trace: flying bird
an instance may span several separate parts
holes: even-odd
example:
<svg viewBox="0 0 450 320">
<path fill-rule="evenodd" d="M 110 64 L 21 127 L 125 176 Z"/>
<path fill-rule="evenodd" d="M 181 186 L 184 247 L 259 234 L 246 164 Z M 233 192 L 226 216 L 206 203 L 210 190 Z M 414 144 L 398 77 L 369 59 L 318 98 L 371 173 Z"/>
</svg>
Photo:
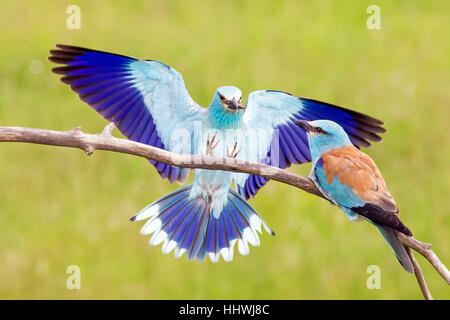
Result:
<svg viewBox="0 0 450 320">
<path fill-rule="evenodd" d="M 361 219 L 366 219 L 378 228 L 394 252 L 401 264 L 408 272 L 413 273 L 412 263 L 396 233 L 398 231 L 408 236 L 412 236 L 411 232 L 398 218 L 399 211 L 395 202 L 388 190 L 384 180 L 374 161 L 367 155 L 359 150 L 353 145 L 345 131 L 339 124 L 328 120 L 317 120 L 313 121 L 295 120 L 295 123 L 307 132 L 312 161 L 312 170 L 309 177 L 326 198 L 342 209 L 349 219 L 355 221 Z"/>
<path fill-rule="evenodd" d="M 165 63 L 67 45 L 57 45 L 57 50 L 50 50 L 50 61 L 64 65 L 52 69 L 55 73 L 63 75 L 61 79 L 88 104 L 107 120 L 114 123 L 120 132 L 131 140 L 178 153 L 204 154 L 257 161 L 282 168 L 295 164 L 309 162 L 311 158 L 305 131 L 294 124 L 294 120 L 330 119 L 342 125 L 356 147 L 368 147 L 372 141 L 381 141 L 379 134 L 385 131 L 382 122 L 366 115 L 323 102 L 296 96 L 281 91 L 267 90 L 255 91 L 249 95 L 246 107 L 242 102 L 242 93 L 237 87 L 224 86 L 217 89 L 208 109 L 199 106 L 190 96 L 180 74 Z M 236 243 L 241 254 L 249 254 L 249 243 L 255 246 L 261 244 L 257 232 L 261 232 L 262 225 L 269 234 L 275 234 L 249 204 L 246 200 L 254 196 L 269 180 L 258 176 L 217 170 L 196 169 L 193 184 L 185 186 L 152 203 L 130 220 L 147 220 L 141 230 L 144 235 L 153 234 L 149 242 L 153 246 L 162 243 L 163 254 L 173 251 L 177 258 L 186 252 L 189 259 L 196 258 L 201 261 L 207 256 L 214 262 L 219 261 L 221 255 L 225 261 L 233 260 L 233 249 Z M 153 160 L 149 160 L 163 179 L 184 184 L 190 170 Z M 237 192 L 231 188 L 233 180 L 237 187 Z"/>
</svg>

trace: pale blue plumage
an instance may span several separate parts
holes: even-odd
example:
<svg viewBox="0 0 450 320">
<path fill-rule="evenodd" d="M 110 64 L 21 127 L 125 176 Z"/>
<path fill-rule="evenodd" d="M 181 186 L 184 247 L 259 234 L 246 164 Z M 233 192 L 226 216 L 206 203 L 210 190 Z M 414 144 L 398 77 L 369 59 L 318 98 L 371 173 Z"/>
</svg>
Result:
<svg viewBox="0 0 450 320">
<path fill-rule="evenodd" d="M 179 73 L 172 68 L 160 62 L 124 56 L 73 46 L 57 45 L 58 50 L 51 50 L 50 60 L 65 65 L 52 69 L 56 73 L 64 75 L 61 80 L 69 85 L 86 102 L 106 119 L 115 123 L 116 127 L 129 139 L 177 153 L 208 154 L 218 157 L 230 157 L 261 162 L 282 168 L 311 160 L 305 132 L 294 124 L 293 120 L 331 119 L 341 124 L 350 135 L 351 142 L 358 146 L 369 146 L 368 140 L 379 141 L 378 133 L 385 132 L 380 121 L 359 113 L 322 102 L 294 96 L 280 91 L 264 90 L 251 93 L 244 112 L 241 90 L 232 86 L 222 86 L 214 93 L 209 109 L 202 108 L 191 98 Z M 196 169 L 193 184 L 182 188 L 151 204 L 135 216 L 133 220 L 149 219 L 140 231 L 145 234 L 153 234 L 149 244 L 156 245 L 163 242 L 162 252 L 168 253 L 174 250 L 177 257 L 186 252 L 189 259 L 203 260 L 207 255 L 216 263 L 221 255 L 227 262 L 233 258 L 233 247 L 237 243 L 240 254 L 248 254 L 248 244 L 259 245 L 257 231 L 261 232 L 261 226 L 273 234 L 266 224 L 244 199 L 254 196 L 267 182 L 265 178 L 241 173 Z M 183 184 L 190 170 L 151 160 L 161 177 Z M 237 185 L 238 193 L 231 189 L 233 179 Z"/>
<path fill-rule="evenodd" d="M 224 86 L 219 88 L 218 88 L 216 93 L 213 97 L 213 99 L 207 113 L 207 121 L 205 121 L 206 127 L 211 128 L 216 128 L 222 130 L 231 129 L 244 128 L 243 117 L 243 112 L 224 112 L 223 105 L 220 99 L 220 94 L 229 99 L 232 100 L 240 101 L 241 97 L 241 92 L 238 88 L 230 86 Z"/>
<path fill-rule="evenodd" d="M 189 95 L 186 89 L 181 75 L 175 70 L 159 62 L 153 61 L 135 60 L 129 62 L 129 68 L 131 71 L 130 79 L 133 87 L 139 90 L 140 94 L 144 97 L 144 104 L 153 117 L 159 137 L 165 146 L 169 146 L 169 150 L 174 149 L 171 145 L 171 139 L 174 130 L 181 129 L 186 129 L 189 133 L 193 133 L 193 121 L 202 121 L 205 111 L 205 109 L 196 104 Z"/>
<path fill-rule="evenodd" d="M 344 208 L 348 208 L 364 206 L 365 202 L 357 197 L 351 189 L 347 186 L 342 184 L 337 177 L 331 182 L 333 183 L 328 183 L 327 178 L 325 174 L 323 166 L 319 165 L 314 165 L 315 171 L 311 173 L 310 178 L 314 181 L 320 186 L 322 193 L 328 195 L 330 199 Z M 353 220 L 355 216 L 350 209 L 344 212 Z"/>
</svg>

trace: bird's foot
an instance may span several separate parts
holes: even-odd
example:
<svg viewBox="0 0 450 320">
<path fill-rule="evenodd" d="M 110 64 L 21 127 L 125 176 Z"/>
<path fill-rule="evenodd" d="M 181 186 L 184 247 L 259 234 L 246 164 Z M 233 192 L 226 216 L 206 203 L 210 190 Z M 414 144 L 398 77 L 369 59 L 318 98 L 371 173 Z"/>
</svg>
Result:
<svg viewBox="0 0 450 320">
<path fill-rule="evenodd" d="M 237 141 L 234 145 L 232 152 L 230 154 L 228 147 L 227 148 L 227 157 L 232 158 L 236 158 L 239 153 L 240 153 L 241 149 L 240 147 L 239 150 L 236 151 L 237 145 Z"/>
<path fill-rule="evenodd" d="M 217 146 L 220 141 L 220 140 L 215 141 L 215 140 L 217 133 L 217 131 L 212 138 L 211 141 L 208 133 L 208 136 L 206 149 L 206 153 L 204 154 L 212 156 L 212 152 Z"/>
</svg>

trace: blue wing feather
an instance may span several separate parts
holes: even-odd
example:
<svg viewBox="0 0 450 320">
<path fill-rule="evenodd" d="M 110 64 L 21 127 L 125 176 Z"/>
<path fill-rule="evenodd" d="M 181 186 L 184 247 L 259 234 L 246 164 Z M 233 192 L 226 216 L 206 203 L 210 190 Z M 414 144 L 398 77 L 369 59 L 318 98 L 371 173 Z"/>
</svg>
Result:
<svg viewBox="0 0 450 320">
<path fill-rule="evenodd" d="M 349 136 L 353 144 L 358 147 L 368 147 L 371 141 L 381 141 L 379 134 L 385 132 L 382 122 L 364 114 L 316 100 L 294 96 L 285 92 L 274 90 L 261 90 L 250 94 L 244 116 L 244 121 L 249 129 L 259 128 L 272 131 L 266 136 L 272 141 L 268 141 L 266 150 L 259 151 L 257 161 L 281 168 L 286 168 L 294 164 L 299 164 L 311 161 L 310 153 L 306 134 L 301 128 L 294 124 L 294 120 L 305 120 L 310 121 L 320 119 L 326 119 L 336 122 L 342 126 Z M 247 199 L 254 197 L 261 187 L 265 185 L 268 180 L 264 178 L 257 178 L 252 175 L 241 175 L 236 181 L 239 193 Z"/>
<path fill-rule="evenodd" d="M 197 105 L 189 95 L 180 74 L 165 64 L 155 61 L 148 61 L 131 57 L 78 47 L 62 45 L 57 45 L 58 50 L 51 50 L 49 60 L 64 65 L 53 69 L 55 73 L 63 75 L 62 82 L 70 85 L 72 90 L 78 93 L 81 99 L 88 104 L 110 122 L 114 122 L 121 133 L 129 139 L 171 151 L 174 147 L 170 145 L 171 133 L 178 128 L 186 129 L 192 133 L 193 121 L 201 120 L 204 109 Z M 183 183 L 189 173 L 189 169 L 183 169 L 155 161 L 150 161 L 163 178 L 168 178 L 171 183 L 175 181 Z M 186 152 L 193 152 L 192 143 L 191 149 Z"/>
</svg>

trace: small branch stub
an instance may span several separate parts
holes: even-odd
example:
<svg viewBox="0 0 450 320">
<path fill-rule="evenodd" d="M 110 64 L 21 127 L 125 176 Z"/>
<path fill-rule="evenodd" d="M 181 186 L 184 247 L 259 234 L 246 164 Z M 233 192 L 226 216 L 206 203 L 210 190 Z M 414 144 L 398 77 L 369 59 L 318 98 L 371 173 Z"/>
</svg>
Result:
<svg viewBox="0 0 450 320">
<path fill-rule="evenodd" d="M 111 122 L 112 123 L 108 123 L 104 128 L 101 134 L 108 136 L 112 136 L 112 133 L 115 128 L 115 124 Z"/>
<path fill-rule="evenodd" d="M 93 146 L 89 145 L 87 145 L 83 148 L 85 152 L 88 156 L 92 155 L 92 154 L 94 151 L 95 150 Z"/>
</svg>

